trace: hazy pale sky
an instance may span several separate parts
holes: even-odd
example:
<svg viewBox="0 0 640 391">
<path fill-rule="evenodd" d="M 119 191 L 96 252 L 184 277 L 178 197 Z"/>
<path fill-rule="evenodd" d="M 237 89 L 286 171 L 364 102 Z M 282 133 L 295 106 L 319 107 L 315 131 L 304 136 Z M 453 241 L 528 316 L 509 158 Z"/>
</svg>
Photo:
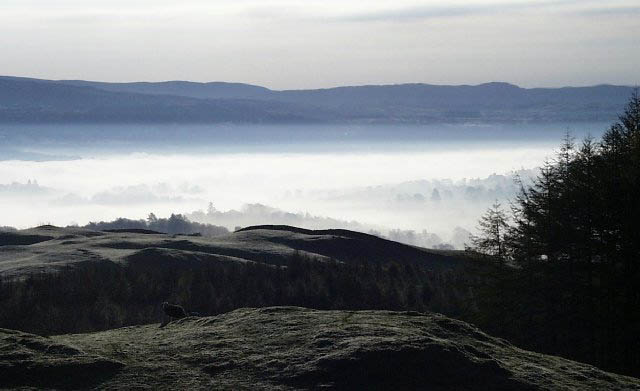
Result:
<svg viewBox="0 0 640 391">
<path fill-rule="evenodd" d="M 257 84 L 276 89 L 328 87 L 346 85 L 418 82 L 441 84 L 475 84 L 490 81 L 508 81 L 525 87 L 542 86 L 588 85 L 606 83 L 640 85 L 640 0 L 521 0 L 499 1 L 323 0 L 231 0 L 152 0 L 1 0 L 0 5 L 0 74 L 56 79 L 83 79 L 109 81 L 159 80 L 234 81 Z"/>
</svg>

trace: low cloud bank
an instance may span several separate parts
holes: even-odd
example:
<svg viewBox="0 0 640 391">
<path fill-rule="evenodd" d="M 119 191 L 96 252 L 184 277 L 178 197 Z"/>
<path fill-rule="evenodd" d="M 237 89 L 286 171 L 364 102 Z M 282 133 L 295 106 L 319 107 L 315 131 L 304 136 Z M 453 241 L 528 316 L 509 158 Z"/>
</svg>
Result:
<svg viewBox="0 0 640 391">
<path fill-rule="evenodd" d="M 449 163 L 435 159 L 441 155 L 406 160 L 406 155 L 383 156 L 373 155 L 351 156 L 254 156 L 200 157 L 194 158 L 169 156 L 166 160 L 155 156 L 135 155 L 120 160 L 112 157 L 68 162 L 0 162 L 0 171 L 10 182 L 0 184 L 0 209 L 3 213 L 2 225 L 24 228 L 43 224 L 66 225 L 85 225 L 91 222 L 112 222 L 124 216 L 133 221 L 145 221 L 151 210 L 158 216 L 169 216 L 180 213 L 192 222 L 224 227 L 230 232 L 237 227 L 262 224 L 282 224 L 314 229 L 341 228 L 377 234 L 410 244 L 428 247 L 449 246 L 463 248 L 466 234 L 474 231 L 478 219 L 495 200 L 505 202 L 518 192 L 515 175 L 527 180 L 536 174 L 537 170 L 522 170 L 474 178 L 455 176 L 434 179 L 425 174 L 434 171 L 445 173 L 441 168 Z M 451 154 L 452 164 L 462 155 L 458 152 Z M 22 181 L 17 175 L 22 172 Z"/>
</svg>

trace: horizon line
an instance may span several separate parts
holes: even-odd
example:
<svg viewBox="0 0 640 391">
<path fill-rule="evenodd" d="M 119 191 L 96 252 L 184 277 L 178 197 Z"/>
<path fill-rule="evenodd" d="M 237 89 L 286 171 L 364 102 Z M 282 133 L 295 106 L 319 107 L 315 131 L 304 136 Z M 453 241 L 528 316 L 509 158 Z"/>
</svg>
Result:
<svg viewBox="0 0 640 391">
<path fill-rule="evenodd" d="M 253 84 L 245 82 L 212 80 L 213 81 L 198 81 L 179 79 L 158 80 L 154 81 L 145 80 L 123 81 L 107 81 L 84 79 L 49 79 L 26 76 L 0 75 L 0 78 L 7 78 L 52 82 L 83 82 L 109 84 L 152 84 L 175 83 L 187 83 L 203 85 L 212 84 L 218 84 L 241 85 L 263 88 L 273 92 L 294 91 L 327 90 L 343 88 L 382 87 L 404 86 L 417 85 L 439 87 L 476 87 L 494 84 L 499 85 L 506 85 L 526 90 L 543 89 L 586 88 L 600 87 L 604 86 L 613 87 L 640 88 L 640 83 L 632 84 L 615 84 L 603 82 L 603 83 L 584 85 L 564 85 L 557 87 L 547 87 L 543 86 L 533 87 L 523 87 L 517 84 L 506 81 L 490 81 L 474 84 L 438 84 L 423 82 L 406 82 L 375 84 L 352 84 L 338 85 L 327 87 L 301 88 L 277 89 L 268 87 L 258 84 Z"/>
</svg>

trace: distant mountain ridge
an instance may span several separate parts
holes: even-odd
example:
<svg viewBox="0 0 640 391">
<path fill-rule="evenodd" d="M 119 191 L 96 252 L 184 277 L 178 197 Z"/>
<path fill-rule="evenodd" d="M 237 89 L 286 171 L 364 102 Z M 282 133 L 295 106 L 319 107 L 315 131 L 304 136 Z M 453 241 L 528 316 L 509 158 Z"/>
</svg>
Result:
<svg viewBox="0 0 640 391">
<path fill-rule="evenodd" d="M 99 82 L 78 80 L 64 80 L 59 82 L 67 85 L 71 85 L 81 87 L 91 87 L 108 91 L 117 92 L 125 92 L 158 95 L 170 95 L 190 97 L 202 99 L 255 99 L 269 96 L 273 91 L 263 87 L 247 84 L 239 83 L 217 82 L 208 82 L 204 83 L 184 81 L 146 82 L 114 83 Z"/>
<path fill-rule="evenodd" d="M 573 122 L 614 120 L 634 88 L 626 86 L 602 85 L 587 87 L 540 88 L 522 88 L 505 82 L 494 82 L 477 85 L 457 85 L 406 84 L 351 86 L 306 90 L 274 90 L 249 84 L 217 82 L 203 83 L 182 81 L 111 83 L 76 80 L 47 80 L 0 76 L 0 122 L 131 122 L 154 123 L 160 122 L 193 123 L 391 123 L 400 124 L 518 122 L 537 122 L 560 121 Z"/>
</svg>

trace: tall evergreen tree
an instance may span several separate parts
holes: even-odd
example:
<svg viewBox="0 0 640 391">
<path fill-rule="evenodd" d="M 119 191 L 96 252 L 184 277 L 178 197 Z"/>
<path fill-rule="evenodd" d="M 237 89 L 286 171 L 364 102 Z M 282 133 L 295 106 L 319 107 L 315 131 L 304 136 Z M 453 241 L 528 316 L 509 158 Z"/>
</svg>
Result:
<svg viewBox="0 0 640 391">
<path fill-rule="evenodd" d="M 564 139 L 556 159 L 545 164 L 531 186 L 523 186 L 513 205 L 513 225 L 503 242 L 517 267 L 509 278 L 494 285 L 496 298 L 491 303 L 493 312 L 501 318 L 516 320 L 517 327 L 502 330 L 511 338 L 533 348 L 590 362 L 608 369 L 636 375 L 640 374 L 640 280 L 640 160 L 640 99 L 636 90 L 619 119 L 605 133 L 599 143 L 587 137 L 577 150 L 569 134 Z M 489 212 L 480 221 L 485 236 L 474 243 L 481 252 L 496 248 L 495 231 L 490 230 L 490 221 L 498 219 Z M 521 334 L 523 318 L 536 333 Z M 509 299 L 506 293 L 519 296 L 517 300 Z"/>
<path fill-rule="evenodd" d="M 508 226 L 508 219 L 507 215 L 502 209 L 500 203 L 496 200 L 493 204 L 480 219 L 478 229 L 481 234 L 472 237 L 472 242 L 476 250 L 482 253 L 496 258 L 500 263 L 504 262 L 506 255 L 506 246 L 505 239 L 507 235 Z"/>
</svg>

